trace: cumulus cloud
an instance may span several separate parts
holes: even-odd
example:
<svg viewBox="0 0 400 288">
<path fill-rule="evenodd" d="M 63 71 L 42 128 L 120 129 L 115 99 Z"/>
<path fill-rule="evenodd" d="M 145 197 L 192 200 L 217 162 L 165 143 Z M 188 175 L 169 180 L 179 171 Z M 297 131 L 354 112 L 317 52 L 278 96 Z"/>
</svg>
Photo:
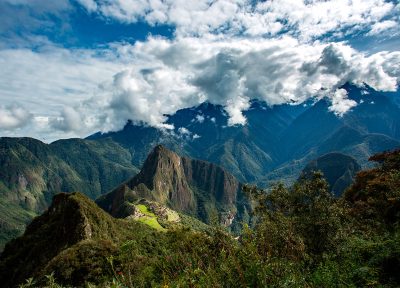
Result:
<svg viewBox="0 0 400 288">
<path fill-rule="evenodd" d="M 74 131 L 75 131 L 79 132 L 84 124 L 84 122 L 82 118 L 83 115 L 73 108 L 71 107 L 64 107 L 60 117 L 55 118 L 50 121 L 50 124 L 53 128 L 67 132 Z"/>
<path fill-rule="evenodd" d="M 131 47 L 130 52 L 140 65 L 136 65 L 116 75 L 112 86 L 107 89 L 114 92 L 108 95 L 110 102 L 108 109 L 109 122 L 116 125 L 113 129 L 121 127 L 127 119 L 142 121 L 154 126 L 162 127 L 166 114 L 172 114 L 182 108 L 194 106 L 205 101 L 223 106 L 229 115 L 228 125 L 245 124 L 246 120 L 242 113 L 249 108 L 251 99 L 263 100 L 270 105 L 289 103 L 301 103 L 311 97 L 327 97 L 332 103 L 331 109 L 340 116 L 355 104 L 347 99 L 339 88 L 348 81 L 357 85 L 367 84 L 377 90 L 394 91 L 400 78 L 400 52 L 388 52 L 366 55 L 343 43 L 325 44 L 303 44 L 292 38 L 284 38 L 276 40 L 261 39 L 254 41 L 243 39 L 203 39 L 186 37 L 178 40 L 169 40 L 154 38 Z"/>
<path fill-rule="evenodd" d="M 286 103 L 301 103 L 312 97 L 327 97 L 332 103 L 331 110 L 341 116 L 355 104 L 337 91 L 344 83 L 349 82 L 359 85 L 367 84 L 378 90 L 392 91 L 396 89 L 400 76 L 400 52 L 381 52 L 369 55 L 360 52 L 343 43 L 303 43 L 291 37 L 284 37 L 277 39 L 258 39 L 207 37 L 186 37 L 169 40 L 151 36 L 146 41 L 130 44 L 114 44 L 100 54 L 87 50 L 69 50 L 53 47 L 37 53 L 26 49 L 0 50 L 0 60 L 4 68 L 0 72 L 0 90 L 6 106 L 11 99 L 27 104 L 36 115 L 49 118 L 48 124 L 52 129 L 80 136 L 86 135 L 97 130 L 107 131 L 121 129 L 128 119 L 164 129 L 173 129 L 165 123 L 166 115 L 174 114 L 177 110 L 198 105 L 206 101 L 223 106 L 228 115 L 228 125 L 246 124 L 243 112 L 249 108 L 251 99 L 259 99 L 270 105 Z"/>
<path fill-rule="evenodd" d="M 196 90 L 196 88 L 190 85 L 186 74 L 178 70 L 171 69 L 167 67 L 152 67 L 154 68 L 140 69 L 130 68 L 115 75 L 113 83 L 111 87 L 109 87 L 110 97 L 107 111 L 108 115 L 108 122 L 112 125 L 111 129 L 115 128 L 119 128 L 124 125 L 127 119 L 135 121 L 143 121 L 150 125 L 161 128 L 170 128 L 163 123 L 166 119 L 166 114 L 172 114 L 180 109 L 192 106 L 205 100 Z"/>
<path fill-rule="evenodd" d="M 337 89 L 333 94 L 331 98 L 331 105 L 328 109 L 333 112 L 337 115 L 341 117 L 342 116 L 353 107 L 354 107 L 358 104 L 355 101 L 347 98 L 347 91 L 344 89 Z"/>
<path fill-rule="evenodd" d="M 64 107 L 87 106 L 82 113 L 97 117 L 96 109 L 90 107 L 95 104 L 97 108 L 102 105 L 100 98 L 93 104 L 85 102 L 101 89 L 100 85 L 108 82 L 112 83 L 112 76 L 125 67 L 122 61 L 110 56 L 107 52 L 101 53 L 94 51 L 80 49 L 74 50 L 69 50 L 53 46 L 43 46 L 38 52 L 27 49 L 6 49 L 0 50 L 0 61 L 1 65 L 0 74 L 0 98 L 2 103 L 7 106 L 13 105 L 14 101 L 24 104 L 35 116 L 53 119 L 63 117 L 62 113 L 68 114 L 68 111 L 64 112 Z M 87 132 L 84 121 L 80 127 L 75 126 L 76 135 L 84 136 Z M 27 135 L 34 136 L 42 132 L 34 130 L 43 127 L 37 125 L 26 131 Z M 111 55 L 113 51 L 107 50 Z"/>
<path fill-rule="evenodd" d="M 273 35 L 283 32 L 296 36 L 306 41 L 317 38 L 331 32 L 338 35 L 355 31 L 361 31 L 370 25 L 381 25 L 381 29 L 389 24 L 385 18 L 394 17 L 393 13 L 395 6 L 392 2 L 381 0 L 359 0 L 355 1 L 343 0 L 318 0 L 314 1 L 298 0 L 263 1 L 237 0 L 150 0 L 121 0 L 117 1 L 105 0 L 79 0 L 89 11 L 127 23 L 146 21 L 151 25 L 160 24 L 166 24 L 175 26 L 178 35 L 198 35 L 226 33 L 233 35 L 241 34 L 254 36 Z"/>
<path fill-rule="evenodd" d="M 0 33 L 15 27 L 32 32 L 38 28 L 51 30 L 53 16 L 59 19 L 71 12 L 76 2 L 99 19 L 131 23 L 144 21 L 151 25 L 167 24 L 175 27 L 173 39 L 150 37 L 134 44 L 114 43 L 90 49 L 62 48 L 39 36 L 24 35 L 26 41 L 34 45 L 17 49 L 7 44 L 16 42 L 0 41 L 0 96 L 3 106 L 1 115 L 3 123 L 11 123 L 9 119 L 17 119 L 10 109 L 13 101 L 24 103 L 35 116 L 31 125 L 57 136 L 81 136 L 99 130 L 106 131 L 121 129 L 128 119 L 164 129 L 172 129 L 171 125 L 165 124 L 166 116 L 180 109 L 195 106 L 205 101 L 223 106 L 228 116 L 228 125 L 246 124 L 243 112 L 249 108 L 251 99 L 263 100 L 269 105 L 288 103 L 301 103 L 310 98 L 326 98 L 331 101 L 330 110 L 340 116 L 356 105 L 340 88 L 347 81 L 361 86 L 365 83 L 377 90 L 394 91 L 400 80 L 400 52 L 382 52 L 367 54 L 353 49 L 348 42 L 329 43 L 356 33 L 375 37 L 386 31 L 395 31 L 399 24 L 399 4 L 395 5 L 393 1 L 375 0 L 302 0 L 260 1 L 240 0 L 79 0 L 41 1 L 7 0 L 0 3 L 0 10 L 6 11 L 7 17 L 0 18 Z M 19 27 L 8 15 L 22 19 Z M 201 123 L 205 119 L 198 115 L 197 121 Z"/>
<path fill-rule="evenodd" d="M 0 129 L 6 130 L 15 129 L 23 127 L 29 123 L 33 116 L 31 113 L 21 106 L 16 104 L 12 104 L 14 105 L 6 106 L 0 106 Z"/>
</svg>

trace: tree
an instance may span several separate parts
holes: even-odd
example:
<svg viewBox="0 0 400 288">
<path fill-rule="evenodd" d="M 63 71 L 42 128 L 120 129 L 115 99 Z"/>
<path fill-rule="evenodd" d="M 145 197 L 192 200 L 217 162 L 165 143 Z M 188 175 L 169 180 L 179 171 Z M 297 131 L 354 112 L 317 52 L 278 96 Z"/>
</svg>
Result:
<svg viewBox="0 0 400 288">
<path fill-rule="evenodd" d="M 274 256 L 297 260 L 304 259 L 311 259 L 319 261 L 325 252 L 330 251 L 336 247 L 341 234 L 342 209 L 337 205 L 337 201 L 329 191 L 327 182 L 323 177 L 322 173 L 314 173 L 310 178 L 302 178 L 289 189 L 280 184 L 275 185 L 269 192 L 258 189 L 253 186 L 245 186 L 244 190 L 252 198 L 255 203 L 255 215 L 258 220 L 255 230 L 259 244 L 259 249 L 262 254 L 266 256 Z"/>
</svg>

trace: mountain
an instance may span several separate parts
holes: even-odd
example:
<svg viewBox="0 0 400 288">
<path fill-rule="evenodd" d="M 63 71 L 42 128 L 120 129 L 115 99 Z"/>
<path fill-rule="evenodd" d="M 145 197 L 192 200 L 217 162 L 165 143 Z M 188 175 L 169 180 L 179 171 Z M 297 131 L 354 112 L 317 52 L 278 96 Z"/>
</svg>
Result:
<svg viewBox="0 0 400 288">
<path fill-rule="evenodd" d="M 140 167 L 148 154 L 156 144 L 162 144 L 181 155 L 204 160 L 222 166 L 242 182 L 251 182 L 263 187 L 269 186 L 271 182 L 282 181 L 289 184 L 294 182 L 308 162 L 330 152 L 340 152 L 354 157 L 362 167 L 368 167 L 368 158 L 375 153 L 400 147 L 400 108 L 395 102 L 400 96 L 398 91 L 389 93 L 378 92 L 367 86 L 359 87 L 346 83 L 342 88 L 348 92 L 348 97 L 359 104 L 342 116 L 338 116 L 329 110 L 330 102 L 325 99 L 310 101 L 301 105 L 279 105 L 271 107 L 260 101 L 253 101 L 249 110 L 244 112 L 247 119 L 246 125 L 228 126 L 228 117 L 222 106 L 205 103 L 195 107 L 180 110 L 168 117 L 167 123 L 175 127 L 172 131 L 163 131 L 137 123 L 128 122 L 122 130 L 103 134 L 97 133 L 88 138 L 93 140 L 111 139 L 130 151 L 133 165 Z"/>
<path fill-rule="evenodd" d="M 30 277 L 40 279 L 54 271 L 58 280 L 62 280 L 68 277 L 69 285 L 80 286 L 86 281 L 99 281 L 101 276 L 108 273 L 109 269 L 105 260 L 109 256 L 116 252 L 116 244 L 127 240 L 131 235 L 135 235 L 135 239 L 140 242 L 141 237 L 159 237 L 153 229 L 135 221 L 115 219 L 101 209 L 92 201 L 82 194 L 78 193 L 60 193 L 54 197 L 53 203 L 44 214 L 36 218 L 28 225 L 24 235 L 8 243 L 0 257 L 0 281 L 3 287 L 14 287 Z"/>
<path fill-rule="evenodd" d="M 183 225 L 160 229 L 154 225 L 154 214 L 166 214 L 172 223 L 182 216 L 163 208 L 160 204 L 147 200 L 141 200 L 132 206 L 134 214 L 122 219 L 114 218 L 81 193 L 62 193 L 54 196 L 53 202 L 47 211 L 32 221 L 22 236 L 8 243 L 0 257 L 0 279 L 2 287 L 223 287 L 284 287 L 289 281 L 297 287 L 337 287 L 345 283 L 353 287 L 367 287 L 372 283 L 386 287 L 400 287 L 400 271 L 399 240 L 400 200 L 399 193 L 400 150 L 382 153 L 370 158 L 378 164 L 372 169 L 360 171 L 351 186 L 338 201 L 329 192 L 326 181 L 318 174 L 300 179 L 293 187 L 275 186 L 268 194 L 254 186 L 246 186 L 246 190 L 253 202 L 257 219 L 253 227 L 245 229 L 238 238 L 222 229 L 207 227 L 202 231 L 189 229 Z M 174 156 L 159 145 L 153 156 L 164 158 L 156 165 L 160 170 L 167 164 L 171 165 Z M 333 162 L 340 159 L 354 164 L 354 159 L 335 154 L 322 156 L 319 164 Z"/>
<path fill-rule="evenodd" d="M 118 144 L 108 139 L 96 141 L 77 139 L 60 140 L 50 144 L 46 144 L 38 140 L 30 138 L 5 138 L 0 138 L 0 238 L 0 251 L 5 242 L 23 232 L 25 224 L 29 222 L 34 216 L 44 211 L 50 203 L 53 195 L 60 192 L 66 192 L 81 191 L 93 199 L 113 188 L 136 173 L 137 169 L 131 164 L 131 154 Z"/>
<path fill-rule="evenodd" d="M 222 166 L 232 173 L 241 181 L 245 182 L 254 181 L 280 163 L 281 149 L 279 143 L 279 135 L 288 125 L 294 116 L 305 108 L 301 106 L 294 106 L 284 105 L 271 108 L 262 102 L 254 101 L 250 109 L 245 114 L 249 123 L 245 126 L 228 126 L 228 117 L 221 105 L 213 105 L 209 103 L 204 103 L 196 107 L 179 110 L 176 114 L 169 116 L 167 123 L 175 127 L 173 131 L 162 131 L 155 128 L 145 126 L 140 123 L 133 123 L 129 121 L 121 131 L 105 133 L 97 133 L 87 138 L 93 140 L 110 138 L 120 144 L 131 152 L 133 164 L 137 166 L 142 166 L 146 156 L 156 144 L 161 144 L 182 155 L 211 162 Z"/>
<path fill-rule="evenodd" d="M 115 217 L 128 217 L 132 212 L 131 206 L 142 199 L 150 200 L 167 206 L 174 210 L 193 216 L 209 224 L 221 224 L 236 229 L 240 225 L 240 221 L 249 221 L 250 205 L 244 196 L 242 190 L 242 184 L 233 176 L 221 167 L 211 163 L 180 156 L 161 145 L 157 145 L 147 158 L 141 170 L 138 174 L 109 193 L 100 197 L 97 201 L 98 205 Z"/>
<path fill-rule="evenodd" d="M 337 197 L 341 196 L 345 189 L 351 185 L 357 172 L 361 170 L 361 167 L 353 157 L 341 153 L 333 152 L 319 157 L 313 161 L 309 162 L 302 172 L 302 177 L 311 177 L 313 172 L 320 171 L 322 172 L 327 181 L 330 186 L 331 190 L 335 195 Z"/>
<path fill-rule="evenodd" d="M 260 101 L 253 101 L 249 110 L 244 112 L 247 119 L 247 125 L 228 126 L 228 117 L 222 106 L 205 103 L 195 107 L 183 109 L 172 115 L 167 116 L 167 123 L 174 126 L 172 130 L 162 130 L 129 121 L 121 131 L 94 134 L 85 139 L 60 140 L 50 144 L 45 144 L 37 140 L 26 138 L 0 138 L 0 248 L 9 239 L 21 234 L 26 223 L 49 206 L 53 193 L 64 192 L 81 191 L 93 199 L 109 191 L 138 172 L 137 167 L 141 167 L 149 154 L 156 145 L 161 144 L 182 156 L 206 161 L 223 167 L 233 175 L 242 183 L 250 182 L 266 188 L 273 182 L 279 181 L 290 184 L 296 181 L 307 164 L 314 159 L 331 152 L 338 152 L 351 156 L 364 168 L 369 167 L 368 158 L 376 153 L 400 147 L 400 109 L 398 105 L 399 92 L 384 93 L 378 92 L 367 86 L 361 87 L 347 84 L 342 87 L 348 92 L 348 97 L 359 104 L 341 117 L 328 110 L 330 103 L 325 99 L 310 101 L 301 105 L 279 105 L 271 107 Z M 191 193 L 181 199 L 179 209 L 184 208 L 208 222 L 214 206 L 204 208 L 205 212 L 194 212 L 196 206 L 202 207 Z M 187 187 L 183 185 L 184 191 L 188 191 Z"/>
</svg>

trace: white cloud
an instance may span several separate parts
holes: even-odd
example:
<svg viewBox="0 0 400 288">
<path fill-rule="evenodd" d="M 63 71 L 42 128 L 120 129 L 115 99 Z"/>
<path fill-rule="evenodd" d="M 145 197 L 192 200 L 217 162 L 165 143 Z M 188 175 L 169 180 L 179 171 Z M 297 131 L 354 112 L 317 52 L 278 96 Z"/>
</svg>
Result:
<svg viewBox="0 0 400 288">
<path fill-rule="evenodd" d="M 160 126 L 165 120 L 165 114 L 172 114 L 179 109 L 194 106 L 205 101 L 224 106 L 229 118 L 229 125 L 245 124 L 246 120 L 242 112 L 249 108 L 249 100 L 256 99 L 265 101 L 270 105 L 286 103 L 300 103 L 311 97 L 327 97 L 333 102 L 339 114 L 346 112 L 343 107 L 350 107 L 352 102 L 334 92 L 344 83 L 349 82 L 359 85 L 365 83 L 378 90 L 392 91 L 396 89 L 400 74 L 400 52 L 388 52 L 365 55 L 342 43 L 330 44 L 302 44 L 292 38 L 284 38 L 276 40 L 261 39 L 250 41 L 245 39 L 195 38 L 181 38 L 177 40 L 168 40 L 157 38 L 150 38 L 147 42 L 138 43 L 124 51 L 137 60 L 129 69 L 117 74 L 107 96 L 110 104 L 106 109 L 108 116 L 108 123 L 115 125 L 107 129 L 118 129 L 129 119 L 145 122 L 154 126 Z"/>
<path fill-rule="evenodd" d="M 32 118 L 32 114 L 24 108 L 16 104 L 12 104 L 14 105 L 6 106 L 0 106 L 0 130 L 8 130 L 20 128 L 26 126 Z"/>
<path fill-rule="evenodd" d="M 94 6 L 93 0 L 80 0 L 86 8 L 90 2 L 90 10 L 120 21 L 130 23 L 143 20 L 153 25 L 158 24 L 166 24 L 175 26 L 177 34 L 181 36 L 205 35 L 209 33 L 228 33 L 232 35 L 237 35 L 241 34 L 254 36 L 267 35 L 276 35 L 282 31 L 306 41 L 314 39 L 332 32 L 337 35 L 362 30 L 371 25 L 379 25 L 388 21 L 383 17 L 393 17 L 395 6 L 392 2 L 381 0 L 316 0 L 312 1 L 300 0 L 261 1 L 257 2 L 249 0 L 120 0 L 116 1 L 106 0 L 97 0 Z"/>
<path fill-rule="evenodd" d="M 107 121 L 111 126 L 104 129 L 119 129 L 124 125 L 127 119 L 135 121 L 143 121 L 150 125 L 158 127 L 166 127 L 163 123 L 166 119 L 165 114 L 172 114 L 180 109 L 192 106 L 197 104 L 203 102 L 202 96 L 198 94 L 196 88 L 190 85 L 186 74 L 168 67 L 151 67 L 144 69 L 136 69 L 141 67 L 133 66 L 136 68 L 131 68 L 123 71 L 115 75 L 113 85 L 107 89 L 110 94 L 106 96 L 109 102 L 106 111 L 108 119 Z"/>
<path fill-rule="evenodd" d="M 375 23 L 367 34 L 368 35 L 373 36 L 391 29 L 399 26 L 399 25 L 396 21 L 390 20 L 385 20 L 387 21 L 379 22 Z"/>
<path fill-rule="evenodd" d="M 197 115 L 196 116 L 196 121 L 199 123 L 203 123 L 205 119 L 204 115 L 199 115 L 201 114 Z"/>
<path fill-rule="evenodd" d="M 341 117 L 342 116 L 353 107 L 357 106 L 357 102 L 353 100 L 347 98 L 347 91 L 344 89 L 337 89 L 333 94 L 331 98 L 331 105 L 328 109 L 333 112 L 337 115 Z"/>
<path fill-rule="evenodd" d="M 336 90 L 347 81 L 360 85 L 364 83 L 378 90 L 394 91 L 400 78 L 400 52 L 381 52 L 370 55 L 363 54 L 342 43 L 325 44 L 321 43 L 304 44 L 288 36 L 278 39 L 254 39 L 210 37 L 186 37 L 173 40 L 150 38 L 134 45 L 116 44 L 100 53 L 94 53 L 89 50 L 67 50 L 51 46 L 37 53 L 26 49 L 12 50 L 0 50 L 0 64 L 5 68 L 0 71 L 0 98 L 6 106 L 12 100 L 26 105 L 34 116 L 49 119 L 39 125 L 35 120 L 36 129 L 27 130 L 28 135 L 45 133 L 59 137 L 84 136 L 98 130 L 106 131 L 121 129 L 128 119 L 164 129 L 174 128 L 164 124 L 166 114 L 172 114 L 180 109 L 195 106 L 205 101 L 224 106 L 229 118 L 228 125 L 245 124 L 246 120 L 242 112 L 249 108 L 250 99 L 261 99 L 271 105 L 286 103 L 300 103 L 312 97 L 327 97 L 332 103 L 331 110 L 342 116 L 354 103 Z"/>
<path fill-rule="evenodd" d="M 100 90 L 99 85 L 112 81 L 113 76 L 125 66 L 112 56 L 107 56 L 107 51 L 103 53 L 87 50 L 68 50 L 53 46 L 42 46 L 42 50 L 34 51 L 27 49 L 10 49 L 0 50 L 0 99 L 4 105 L 9 106 L 15 102 L 24 104 L 35 117 L 43 117 L 53 119 L 62 117 L 64 107 L 86 106 L 94 105 L 98 107 L 103 103 L 84 103 Z M 32 122 L 29 129 L 25 130 L 26 136 L 36 137 L 44 133 L 54 134 L 54 131 L 43 131 L 43 125 Z M 85 122 L 73 129 L 77 133 L 73 136 L 84 136 L 88 132 Z M 98 111 L 93 109 L 88 112 L 91 117 L 98 116 Z"/>
<path fill-rule="evenodd" d="M 84 6 L 87 11 L 90 12 L 95 12 L 98 8 L 98 7 L 97 3 L 93 0 L 75 0 L 77 1 L 83 6 Z"/>
<path fill-rule="evenodd" d="M 84 109 L 76 107 L 65 106 L 61 112 L 59 117 L 51 118 L 49 120 L 50 127 L 65 132 L 71 132 L 80 133 L 84 132 L 89 133 L 95 128 L 98 128 L 98 119 L 95 118 L 94 115 L 86 115 L 88 109 Z"/>
<path fill-rule="evenodd" d="M 180 127 L 178 130 L 178 134 L 179 133 L 183 135 L 190 135 L 191 133 L 188 129 L 184 127 Z"/>
<path fill-rule="evenodd" d="M 193 134 L 191 131 L 184 127 L 179 127 L 177 131 L 179 133 L 175 136 L 177 136 L 183 139 L 188 140 L 192 140 L 190 141 L 197 139 L 201 137 L 201 136 L 197 134 Z"/>
</svg>

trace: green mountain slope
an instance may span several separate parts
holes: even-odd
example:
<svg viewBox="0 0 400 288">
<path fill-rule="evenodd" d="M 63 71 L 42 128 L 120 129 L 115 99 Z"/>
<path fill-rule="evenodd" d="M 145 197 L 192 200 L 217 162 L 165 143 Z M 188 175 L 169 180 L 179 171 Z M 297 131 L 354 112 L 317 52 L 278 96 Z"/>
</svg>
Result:
<svg viewBox="0 0 400 288">
<path fill-rule="evenodd" d="M 62 270 L 67 267 L 75 270 L 72 276 L 76 279 L 69 284 L 76 285 L 84 280 L 95 280 L 103 273 L 107 273 L 105 257 L 116 251 L 115 244 L 127 240 L 129 235 L 135 235 L 138 240 L 142 237 L 158 237 L 152 229 L 138 222 L 114 219 L 102 210 L 92 201 L 82 194 L 78 193 L 62 193 L 55 196 L 52 204 L 44 214 L 34 219 L 28 226 L 24 235 L 8 243 L 0 258 L 0 281 L 3 287 L 12 287 L 30 277 L 41 278 L 54 271 L 59 275 L 66 275 L 70 272 Z M 86 251 L 88 258 L 86 262 L 79 258 L 75 258 L 79 253 L 81 258 Z"/>
<path fill-rule="evenodd" d="M 239 237 L 235 238 L 226 232 L 207 227 L 207 233 L 174 227 L 164 230 L 154 229 L 139 219 L 114 219 L 81 193 L 57 194 L 49 210 L 30 224 L 23 236 L 9 243 L 0 257 L 0 280 L 3 287 L 15 287 L 29 279 L 22 287 L 346 287 L 399 287 L 400 251 L 399 245 L 400 237 L 399 223 L 400 219 L 400 150 L 375 155 L 370 159 L 378 163 L 373 169 L 360 171 L 349 189 L 339 198 L 334 197 L 329 191 L 327 182 L 317 173 L 309 177 L 300 179 L 291 187 L 276 185 L 267 192 L 254 186 L 244 186 L 246 193 L 254 203 L 256 220 L 254 227 L 244 229 Z M 154 202 L 144 200 L 134 204 L 138 211 L 147 217 L 153 217 L 154 211 L 163 208 Z M 164 156 L 163 166 L 173 159 Z"/>
<path fill-rule="evenodd" d="M 131 163 L 130 153 L 117 144 L 109 140 L 95 141 L 76 139 L 62 140 L 49 144 L 30 138 L 0 138 L 0 205 L 5 208 L 0 210 L 2 222 L 0 226 L 0 250 L 6 241 L 22 233 L 25 225 L 31 220 L 33 216 L 42 212 L 46 209 L 55 193 L 81 191 L 93 199 L 108 191 L 137 172 L 137 170 Z"/>
</svg>

